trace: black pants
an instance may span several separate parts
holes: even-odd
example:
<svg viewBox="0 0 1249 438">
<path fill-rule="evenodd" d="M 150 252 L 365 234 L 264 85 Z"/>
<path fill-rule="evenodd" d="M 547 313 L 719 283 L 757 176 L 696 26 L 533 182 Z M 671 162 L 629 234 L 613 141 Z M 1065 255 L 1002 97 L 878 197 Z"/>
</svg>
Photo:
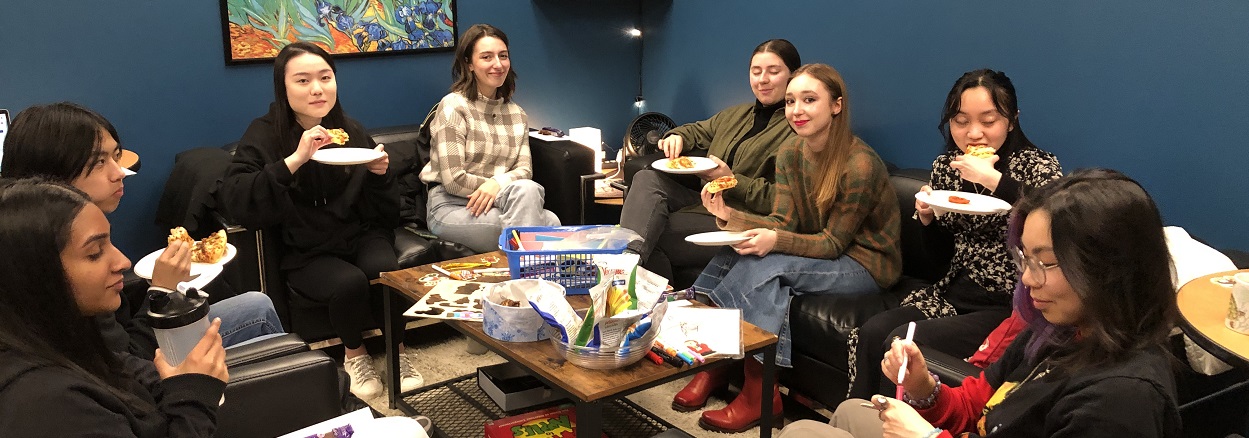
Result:
<svg viewBox="0 0 1249 438">
<path fill-rule="evenodd" d="M 860 329 L 856 360 L 856 378 L 851 388 L 850 397 L 866 399 L 875 394 L 893 395 L 895 386 L 883 376 L 880 363 L 894 336 L 905 338 L 907 322 L 917 321 L 913 342 L 928 346 L 956 357 L 970 357 L 989 334 L 1011 314 L 1010 308 L 981 310 L 950 317 L 927 319 L 920 310 L 912 306 L 905 306 L 878 314 L 870 318 Z"/>
<path fill-rule="evenodd" d="M 374 296 L 380 296 L 380 287 L 370 287 L 370 281 L 379 277 L 380 273 L 398 270 L 398 264 L 393 243 L 389 236 L 379 233 L 368 233 L 359 240 L 355 257 L 342 257 L 331 255 L 322 255 L 314 258 L 305 266 L 287 272 L 287 282 L 306 297 L 328 305 L 330 323 L 346 348 L 352 349 L 360 347 L 363 342 L 362 333 L 373 320 L 373 308 Z M 402 325 L 403 318 L 394 318 Z"/>
</svg>

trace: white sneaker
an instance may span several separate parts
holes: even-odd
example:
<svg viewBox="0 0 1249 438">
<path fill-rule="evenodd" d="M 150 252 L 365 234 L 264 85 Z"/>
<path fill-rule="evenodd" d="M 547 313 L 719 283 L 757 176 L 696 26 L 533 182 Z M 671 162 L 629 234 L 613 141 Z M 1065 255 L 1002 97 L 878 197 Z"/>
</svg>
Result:
<svg viewBox="0 0 1249 438">
<path fill-rule="evenodd" d="M 366 354 L 352 358 L 345 359 L 344 363 L 344 367 L 350 378 L 350 390 L 353 394 L 362 399 L 368 399 L 376 397 L 382 392 L 383 388 L 380 378 L 372 363 L 370 356 Z"/>
<path fill-rule="evenodd" d="M 421 387 L 424 382 L 423 377 L 415 368 L 410 357 L 406 354 L 400 354 L 400 359 L 399 363 L 401 392 L 409 392 Z"/>
</svg>

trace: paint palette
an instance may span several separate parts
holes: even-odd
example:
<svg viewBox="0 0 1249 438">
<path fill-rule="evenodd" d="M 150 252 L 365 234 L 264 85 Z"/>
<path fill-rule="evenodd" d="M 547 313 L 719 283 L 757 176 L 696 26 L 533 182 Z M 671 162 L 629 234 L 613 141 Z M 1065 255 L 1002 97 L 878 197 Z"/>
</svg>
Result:
<svg viewBox="0 0 1249 438">
<path fill-rule="evenodd" d="M 483 316 L 482 300 L 487 290 L 495 285 L 491 283 L 469 282 L 448 279 L 444 279 L 439 282 L 415 304 L 403 314 L 409 317 L 416 317 L 473 321 L 481 321 Z"/>
</svg>

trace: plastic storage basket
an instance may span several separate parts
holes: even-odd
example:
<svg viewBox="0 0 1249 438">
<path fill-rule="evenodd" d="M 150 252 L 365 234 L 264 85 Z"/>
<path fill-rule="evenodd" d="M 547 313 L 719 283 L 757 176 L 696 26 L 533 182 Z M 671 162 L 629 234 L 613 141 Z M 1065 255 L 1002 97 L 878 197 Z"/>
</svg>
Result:
<svg viewBox="0 0 1249 438">
<path fill-rule="evenodd" d="M 552 281 L 564 286 L 568 295 L 588 294 L 589 289 L 598 283 L 597 269 L 592 260 L 593 254 L 621 254 L 624 250 L 626 244 L 622 243 L 617 247 L 594 249 L 557 250 L 520 250 L 516 248 L 511 238 L 514 232 L 519 233 L 546 232 L 553 233 L 577 232 L 602 227 L 598 225 L 584 226 L 534 227 L 509 227 L 504 229 L 499 239 L 499 247 L 506 254 L 511 278 L 516 279 L 534 278 Z"/>
</svg>

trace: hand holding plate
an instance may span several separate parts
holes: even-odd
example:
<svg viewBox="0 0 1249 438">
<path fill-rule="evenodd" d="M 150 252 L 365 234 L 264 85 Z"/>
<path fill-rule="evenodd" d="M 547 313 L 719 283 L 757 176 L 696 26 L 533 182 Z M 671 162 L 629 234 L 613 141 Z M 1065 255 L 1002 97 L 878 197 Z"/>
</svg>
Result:
<svg viewBox="0 0 1249 438">
<path fill-rule="evenodd" d="M 370 172 L 379 175 L 385 175 L 388 170 L 389 164 L 389 159 L 388 154 L 384 150 L 384 144 L 378 144 L 374 150 L 382 154 L 381 157 L 370 162 L 366 166 Z"/>
</svg>

